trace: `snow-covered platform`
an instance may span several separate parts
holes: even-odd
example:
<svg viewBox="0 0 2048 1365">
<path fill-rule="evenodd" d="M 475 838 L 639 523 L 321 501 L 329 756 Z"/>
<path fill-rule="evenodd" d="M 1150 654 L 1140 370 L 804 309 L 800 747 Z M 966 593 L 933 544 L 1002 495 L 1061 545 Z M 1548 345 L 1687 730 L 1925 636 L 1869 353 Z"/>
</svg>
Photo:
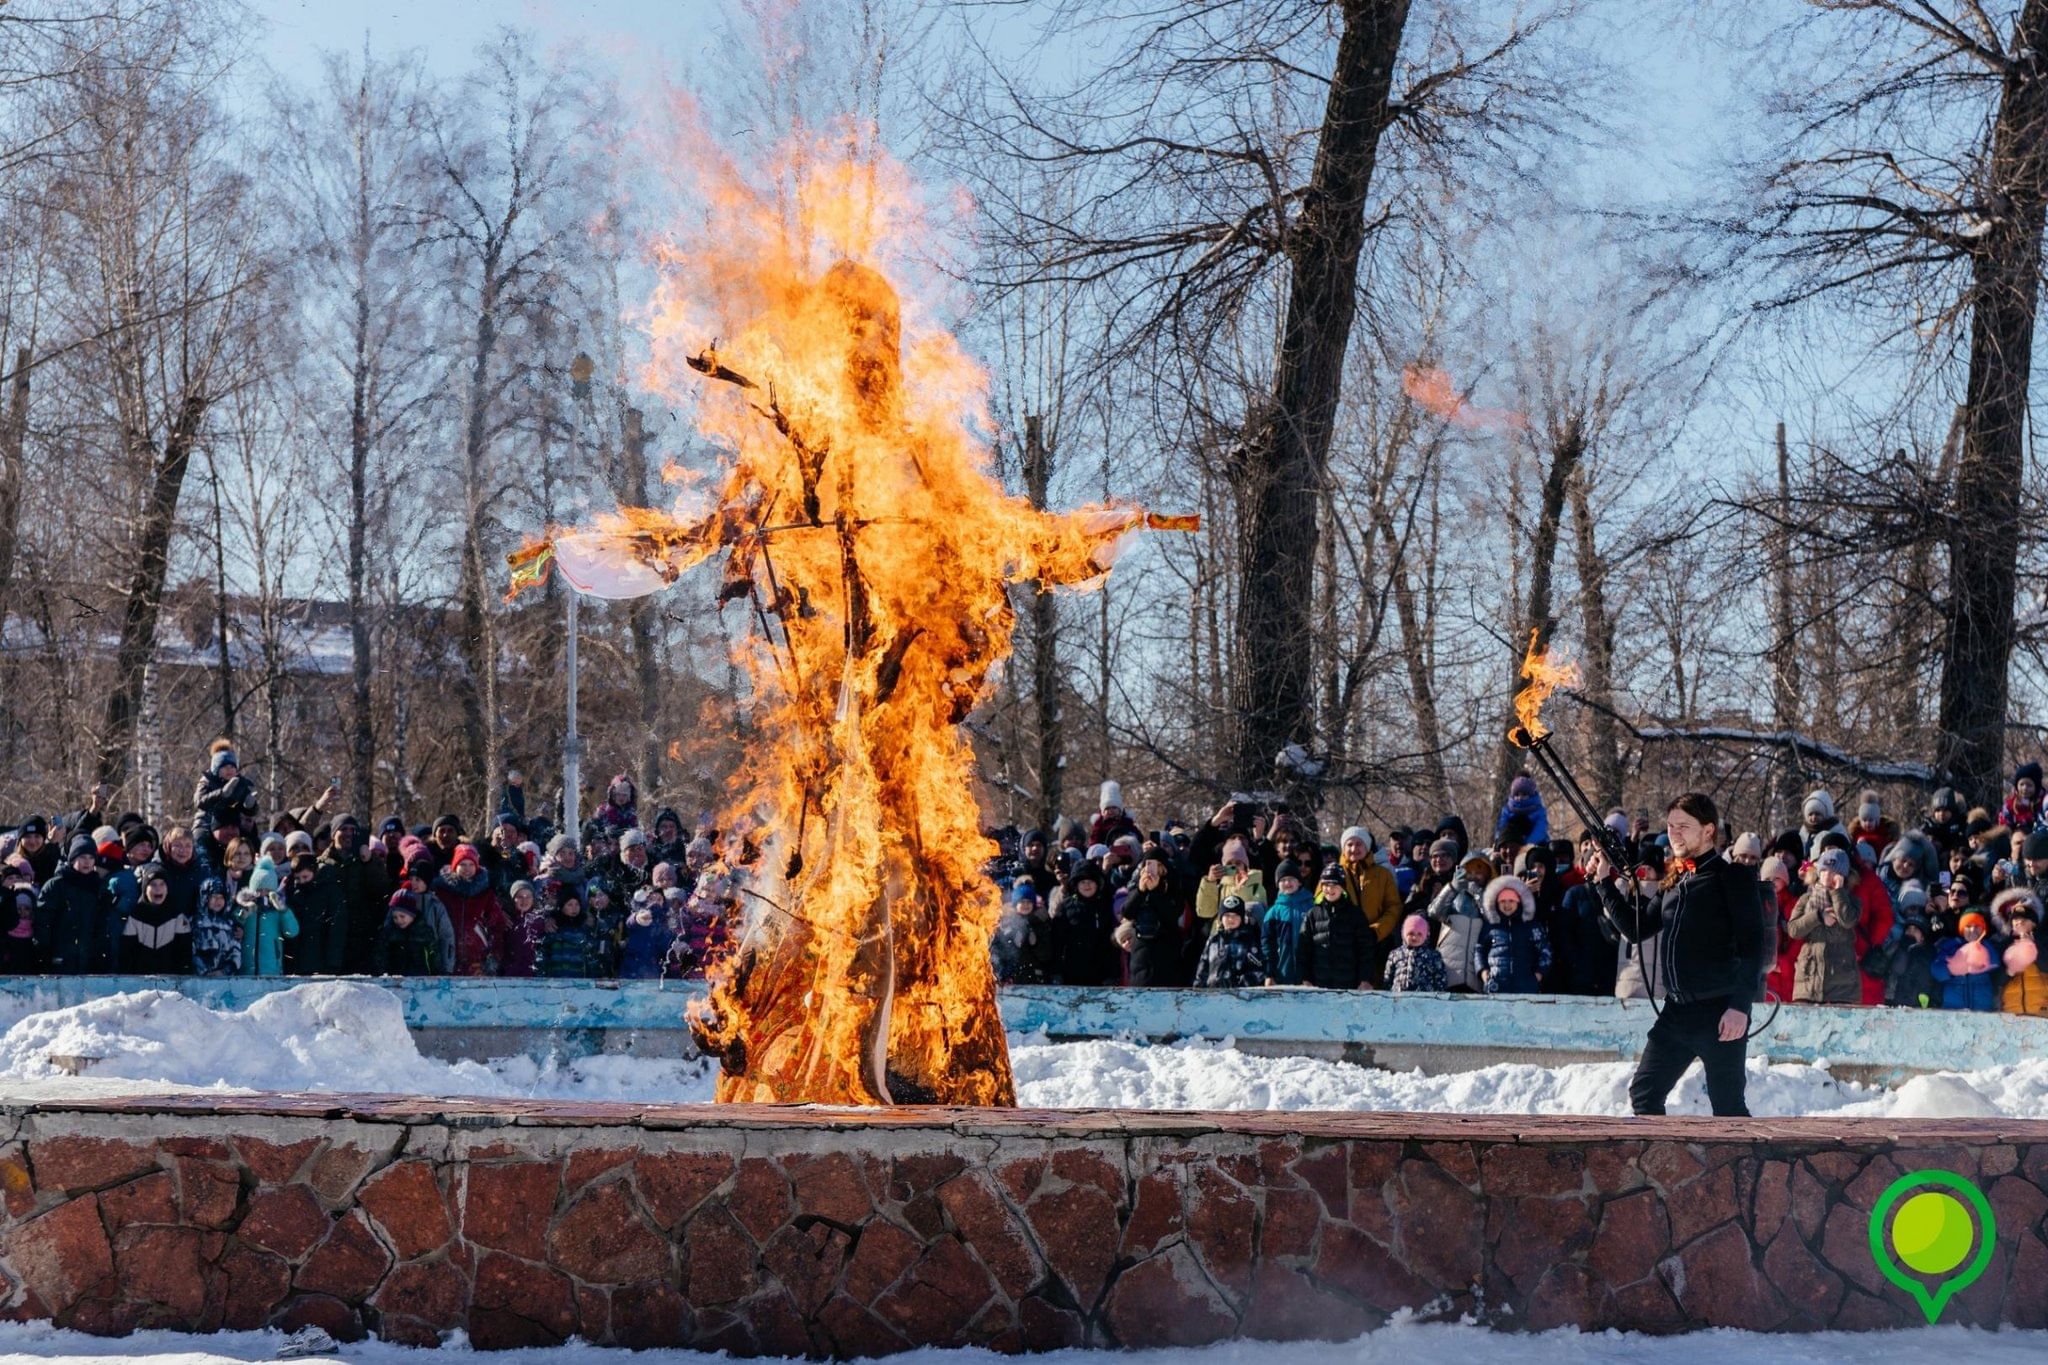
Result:
<svg viewBox="0 0 2048 1365">
<path fill-rule="evenodd" d="M 792 1109 L 312 1095 L 177 1095 L 0 1107 L 0 1254 L 9 1314 L 102 1333 L 318 1325 L 339 1336 L 428 1343 L 458 1329 L 485 1348 L 584 1340 L 623 1346 L 686 1345 L 752 1354 L 868 1355 L 933 1344 L 1040 1350 L 1083 1344 L 1186 1345 L 1236 1338 L 1345 1340 L 1403 1313 L 1525 1331 L 1562 1325 L 1658 1331 L 1724 1326 L 1770 1331 L 1904 1327 L 1920 1312 L 1872 1263 L 1868 1212 L 1900 1172 L 1939 1167 L 1979 1185 L 1997 1216 L 1990 1268 L 1948 1306 L 1947 1322 L 2031 1326 L 2047 1324 L 2048 1121 L 1577 1119 L 1495 1116 Z"/>
<path fill-rule="evenodd" d="M 1429 995 L 1277 989 L 1233 991 L 1044 987 L 1011 987 L 1000 994 L 1005 1026 L 1012 1034 L 1060 1039 L 1229 1040 L 1245 1052 L 1342 1060 L 1439 1075 L 1512 1062 L 1546 1065 L 1634 1058 L 1651 1023 L 1649 1002 L 1586 997 Z M 379 979 L 373 983 L 396 994 L 422 1053 L 439 1058 L 491 1058 L 519 1054 L 566 1057 L 620 1052 L 642 1057 L 686 1057 L 694 1051 L 682 1022 L 685 1005 L 704 990 L 701 983 L 547 981 L 476 978 Z M 2048 1056 L 2048 1019 L 1933 1011 L 1787 1005 L 1750 1051 L 1775 1062 L 1825 1063 L 1841 1079 L 1884 1086 L 1938 1071 L 1979 1071 Z M 0 977 L 0 1017 L 73 1006 L 120 993 L 171 989 L 214 1009 L 238 1009 L 305 981 L 301 978 Z"/>
</svg>

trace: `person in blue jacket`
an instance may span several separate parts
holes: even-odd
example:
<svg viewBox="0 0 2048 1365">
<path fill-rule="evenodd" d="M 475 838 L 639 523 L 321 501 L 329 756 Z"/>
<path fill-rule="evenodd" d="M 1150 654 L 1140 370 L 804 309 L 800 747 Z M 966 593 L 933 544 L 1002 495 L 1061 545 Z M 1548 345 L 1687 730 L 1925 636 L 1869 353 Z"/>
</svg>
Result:
<svg viewBox="0 0 2048 1365">
<path fill-rule="evenodd" d="M 1963 915 L 1958 926 L 1961 937 L 1949 936 L 1936 947 L 1932 971 L 1935 980 L 1942 983 L 1941 1001 L 1943 1009 L 1994 1012 L 1999 1008 L 1995 986 L 1995 960 L 1985 940 L 1989 924 L 1983 915 L 1973 911 Z"/>
<path fill-rule="evenodd" d="M 1484 919 L 1479 952 L 1485 992 L 1492 994 L 1540 992 L 1551 968 L 1552 958 L 1548 933 L 1536 920 L 1536 898 L 1526 882 L 1512 874 L 1495 877 L 1487 886 L 1482 897 L 1482 915 Z"/>
<path fill-rule="evenodd" d="M 1496 827 L 1495 846 L 1517 849 L 1530 845 L 1546 844 L 1550 837 L 1547 812 L 1535 782 L 1529 775 L 1523 773 L 1512 780 L 1508 796 L 1500 811 Z"/>
<path fill-rule="evenodd" d="M 1313 894 L 1302 882 L 1300 863 L 1287 858 L 1278 864 L 1275 876 L 1276 895 L 1260 926 L 1261 950 L 1266 985 L 1301 985 L 1302 979 L 1299 957 L 1299 939 L 1302 926 L 1314 904 Z"/>
</svg>

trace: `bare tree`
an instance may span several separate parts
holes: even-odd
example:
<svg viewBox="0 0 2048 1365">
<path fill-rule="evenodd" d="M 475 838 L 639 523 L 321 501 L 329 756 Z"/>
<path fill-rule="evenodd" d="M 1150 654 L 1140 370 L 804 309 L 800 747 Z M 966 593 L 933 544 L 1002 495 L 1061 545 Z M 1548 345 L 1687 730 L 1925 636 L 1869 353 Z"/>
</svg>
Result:
<svg viewBox="0 0 2048 1365">
<path fill-rule="evenodd" d="M 347 499 L 330 509 L 341 524 L 343 577 L 350 624 L 351 670 L 347 763 L 351 799 L 367 811 L 376 807 L 373 617 L 374 558 L 384 552 L 374 490 L 390 456 L 417 428 L 421 409 L 445 374 L 425 353 L 418 264 L 401 207 L 417 197 L 422 158 L 420 74 L 411 59 L 378 60 L 366 46 L 358 60 L 328 54 L 317 91 L 308 96 L 288 87 L 272 92 L 279 133 L 273 155 L 282 204 L 298 238 L 296 294 L 302 301 L 301 324 L 315 341 L 314 362 L 304 379 L 314 410 L 346 414 L 345 424 L 321 421 L 312 433 L 338 449 Z"/>
<path fill-rule="evenodd" d="M 142 8 L 103 19 L 93 29 L 94 60 L 66 74 L 51 91 L 66 146 L 56 196 L 68 250 L 65 320 L 93 379 L 95 405 L 114 433 L 134 497 L 121 520 L 128 527 L 119 562 L 126 566 L 112 683 L 107 694 L 96 766 L 100 780 L 118 786 L 128 773 L 146 672 L 151 661 L 183 485 L 210 408 L 240 377 L 262 269 L 245 177 L 227 158 L 228 129 L 213 94 L 229 35 L 210 6 Z"/>
<path fill-rule="evenodd" d="M 504 352 L 505 333 L 515 320 L 551 308 L 557 255 L 574 227 L 566 199 L 580 171 L 574 139 L 571 72 L 541 69 L 524 37 L 506 29 L 483 49 L 478 74 L 428 114 L 429 165 L 440 192 L 411 208 L 420 246 L 443 254 L 451 271 L 454 307 L 465 322 L 459 483 L 463 519 L 457 588 L 464 672 L 458 684 L 464 746 L 462 801 L 481 810 L 493 780 L 502 773 L 494 509 L 496 440 L 519 419 L 503 402 L 519 368 Z"/>
<path fill-rule="evenodd" d="M 1919 330 L 1929 346 L 1959 345 L 1963 360 L 1961 437 L 1951 493 L 1960 512 L 1941 531 L 1948 589 L 1934 766 L 1981 800 L 2001 782 L 2010 690 L 2030 380 L 2044 223 L 2048 223 L 2048 0 L 1989 7 L 1978 0 L 1807 0 L 1824 24 L 1807 50 L 1832 55 L 1838 65 L 1788 109 L 1795 145 L 1764 181 L 1761 235 L 1794 276 L 1782 304 L 1826 297 L 1877 309 Z"/>
</svg>

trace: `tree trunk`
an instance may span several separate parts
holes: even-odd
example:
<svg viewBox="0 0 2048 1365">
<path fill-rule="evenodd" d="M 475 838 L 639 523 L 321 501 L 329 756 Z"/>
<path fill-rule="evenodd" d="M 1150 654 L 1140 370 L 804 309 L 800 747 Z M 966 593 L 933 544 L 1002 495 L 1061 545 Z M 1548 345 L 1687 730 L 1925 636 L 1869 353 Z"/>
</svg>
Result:
<svg viewBox="0 0 2048 1365">
<path fill-rule="evenodd" d="M 1374 499 L 1375 526 L 1391 567 L 1391 583 L 1414 716 L 1416 745 L 1420 751 L 1427 799 L 1442 813 L 1454 809 L 1444 758 L 1444 744 L 1427 638 L 1431 627 L 1424 622 L 1407 568 L 1400 551 L 1393 521 L 1382 499 Z"/>
<path fill-rule="evenodd" d="M 1036 820 L 1051 841 L 1063 806 L 1065 762 L 1058 649 L 1058 601 L 1040 582 L 1030 584 L 1031 597 L 1032 683 L 1035 720 L 1039 793 Z M 1042 416 L 1026 414 L 1022 469 L 1027 497 L 1033 507 L 1043 512 L 1048 504 L 1052 454 L 1044 444 Z"/>
<path fill-rule="evenodd" d="M 225 551 L 224 515 L 217 464 L 209 453 L 209 482 L 212 506 L 212 542 L 215 585 L 214 624 L 217 682 L 221 715 L 220 734 L 233 738 L 236 731 L 235 673 L 230 640 L 231 624 Z"/>
<path fill-rule="evenodd" d="M 21 501 L 25 485 L 24 451 L 30 383 L 31 348 L 24 345 L 18 349 L 6 409 L 0 416 L 0 630 L 4 630 L 8 614 L 18 543 Z"/>
<path fill-rule="evenodd" d="M 203 394 L 189 391 L 183 398 L 156 460 L 140 532 L 133 547 L 134 567 L 129 580 L 97 765 L 97 780 L 118 788 L 128 776 L 135 737 L 135 722 L 141 703 L 145 668 L 154 650 L 178 500 L 209 400 Z M 134 431 L 130 443 L 147 450 L 147 436 Z"/>
<path fill-rule="evenodd" d="M 1607 567 L 1600 554 L 1583 464 L 1575 470 L 1569 488 L 1575 534 L 1576 564 L 1579 579 L 1585 656 L 1583 692 L 1592 704 L 1586 716 L 1586 740 L 1589 760 L 1590 794 L 1596 803 L 1611 808 L 1622 804 L 1622 777 L 1619 732 L 1613 710 L 1615 629 L 1606 596 Z"/>
<path fill-rule="evenodd" d="M 639 706 L 640 754 L 637 777 L 640 792 L 651 793 L 661 791 L 663 748 L 659 727 L 661 699 L 661 675 L 658 630 L 658 604 L 654 597 L 645 597 L 633 602 L 629 617 L 629 632 L 633 654 Z M 621 474 L 633 506 L 646 504 L 649 468 L 643 415 L 639 409 L 627 407 L 623 416 Z"/>
<path fill-rule="evenodd" d="M 349 731 L 350 803 L 366 821 L 375 819 L 375 752 L 372 691 L 372 655 L 366 584 L 368 565 L 368 468 L 370 455 L 371 309 L 367 281 L 373 227 L 367 157 L 357 156 L 354 317 L 350 422 L 349 503 L 347 582 L 351 649 L 351 710 Z"/>
<path fill-rule="evenodd" d="M 1800 729 L 1799 677 L 1796 624 L 1800 613 L 1793 588 L 1791 475 L 1785 425 L 1781 420 L 1775 428 L 1777 475 L 1777 522 L 1766 541 L 1773 572 L 1774 592 L 1774 628 L 1771 649 L 1773 717 L 1774 726 L 1782 732 Z"/>
<path fill-rule="evenodd" d="M 1313 653 L 1306 645 L 1314 626 L 1313 580 L 1317 549 L 1317 503 L 1324 482 L 1346 351 L 1356 311 L 1357 271 L 1365 233 L 1365 211 L 1380 138 L 1391 119 L 1388 96 L 1410 0 L 1343 0 L 1343 20 L 1315 162 L 1289 246 L 1291 277 L 1272 394 L 1234 470 L 1242 515 L 1238 630 L 1236 779 L 1257 789 L 1274 780 L 1276 758 L 1287 745 L 1314 743 Z"/>
<path fill-rule="evenodd" d="M 1971 337 L 1965 420 L 1953 504 L 1969 512 L 1955 519 L 1949 541 L 1951 605 L 1942 673 L 1936 767 L 1972 801 L 1989 802 L 2001 791 L 2021 522 L 2021 494 L 2026 472 L 2025 432 L 2044 214 L 2048 209 L 2048 0 L 2026 0 L 2008 50 L 2014 54 L 2003 84 L 1989 158 L 1989 197 L 1999 207 L 1973 258 Z"/>
<path fill-rule="evenodd" d="M 466 668 L 458 683 L 465 745 L 463 773 L 458 777 L 459 805 L 473 810 L 482 806 L 497 770 L 496 632 L 487 600 L 484 535 L 490 365 L 495 350 L 497 265 L 494 254 L 483 260 L 465 426 L 464 463 L 465 525 L 459 588 L 462 651 Z"/>
</svg>

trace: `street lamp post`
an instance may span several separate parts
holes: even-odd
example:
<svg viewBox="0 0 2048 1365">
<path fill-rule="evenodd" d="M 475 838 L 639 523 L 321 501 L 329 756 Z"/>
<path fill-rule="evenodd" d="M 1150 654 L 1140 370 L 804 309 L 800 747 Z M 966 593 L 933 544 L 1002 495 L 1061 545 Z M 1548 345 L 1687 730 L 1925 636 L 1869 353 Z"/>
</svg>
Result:
<svg viewBox="0 0 2048 1365">
<path fill-rule="evenodd" d="M 579 592 L 563 579 L 566 590 L 566 724 L 563 759 L 563 830 L 576 838 L 580 829 L 580 777 L 581 743 L 578 727 L 578 636 Z M 580 418 L 592 416 L 591 381 L 595 364 L 587 353 L 579 351 L 572 360 L 570 368 L 572 396 L 576 402 Z M 585 422 L 579 420 L 573 426 L 572 451 L 580 452 Z"/>
</svg>

